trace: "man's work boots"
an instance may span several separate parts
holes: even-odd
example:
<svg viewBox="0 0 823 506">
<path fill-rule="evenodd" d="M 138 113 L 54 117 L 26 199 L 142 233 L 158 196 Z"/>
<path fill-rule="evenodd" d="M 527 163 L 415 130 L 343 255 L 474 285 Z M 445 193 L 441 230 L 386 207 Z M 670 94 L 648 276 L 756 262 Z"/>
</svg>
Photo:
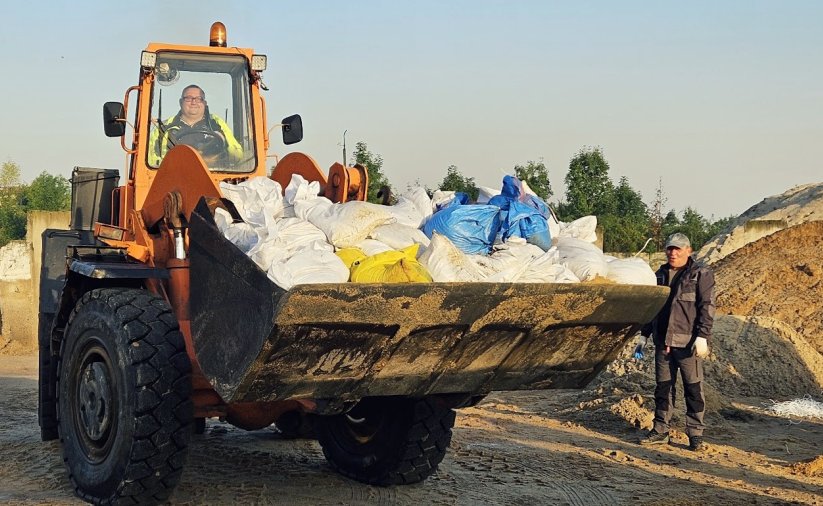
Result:
<svg viewBox="0 0 823 506">
<path fill-rule="evenodd" d="M 657 445 L 668 444 L 670 439 L 668 433 L 661 433 L 654 430 L 651 430 L 646 437 L 641 439 L 640 442 L 641 445 Z"/>
<path fill-rule="evenodd" d="M 689 436 L 689 450 L 696 452 L 704 452 L 708 450 L 708 444 L 703 440 L 702 436 Z"/>
</svg>

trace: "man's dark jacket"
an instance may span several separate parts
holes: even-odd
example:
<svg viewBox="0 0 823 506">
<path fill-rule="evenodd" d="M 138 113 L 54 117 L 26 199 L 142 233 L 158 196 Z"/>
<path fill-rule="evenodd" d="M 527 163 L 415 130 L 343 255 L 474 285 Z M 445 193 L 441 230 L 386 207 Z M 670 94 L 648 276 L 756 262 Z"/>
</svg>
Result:
<svg viewBox="0 0 823 506">
<path fill-rule="evenodd" d="M 708 267 L 699 265 L 690 257 L 687 263 L 674 281 L 668 300 L 656 317 L 642 328 L 641 333 L 644 337 L 653 336 L 655 346 L 667 346 L 679 348 L 690 348 L 697 337 L 703 337 L 710 341 L 715 311 L 714 289 L 715 285 L 714 274 Z M 656 272 L 658 286 L 669 286 L 670 266 L 666 262 Z"/>
</svg>

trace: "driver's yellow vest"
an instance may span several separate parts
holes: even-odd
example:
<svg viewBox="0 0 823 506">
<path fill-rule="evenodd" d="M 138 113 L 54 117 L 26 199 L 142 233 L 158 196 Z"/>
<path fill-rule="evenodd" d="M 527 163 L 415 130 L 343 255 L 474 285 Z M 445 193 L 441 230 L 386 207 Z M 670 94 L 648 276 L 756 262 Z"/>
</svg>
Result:
<svg viewBox="0 0 823 506">
<path fill-rule="evenodd" d="M 164 127 L 164 131 L 161 137 L 160 130 L 157 126 L 153 127 L 149 138 L 148 163 L 151 167 L 158 167 L 163 158 L 170 148 L 168 142 L 170 133 L 181 128 L 172 124 L 176 116 L 172 116 L 163 123 Z M 221 132 L 226 138 L 227 148 L 229 159 L 233 161 L 239 161 L 243 156 L 243 150 L 241 146 L 237 141 L 227 123 L 211 113 L 210 118 L 219 128 Z"/>
</svg>

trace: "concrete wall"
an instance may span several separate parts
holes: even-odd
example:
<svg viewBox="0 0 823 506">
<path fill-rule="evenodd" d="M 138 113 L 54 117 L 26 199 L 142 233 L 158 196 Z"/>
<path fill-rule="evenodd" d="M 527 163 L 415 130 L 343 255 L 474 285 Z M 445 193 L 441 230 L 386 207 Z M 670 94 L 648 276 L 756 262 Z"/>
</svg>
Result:
<svg viewBox="0 0 823 506">
<path fill-rule="evenodd" d="M 40 275 L 42 263 L 42 234 L 44 230 L 49 229 L 69 230 L 71 212 L 36 211 L 28 213 L 27 220 L 27 241 L 30 245 L 31 249 L 31 273 L 34 314 L 38 314 L 39 298 Z"/>
<path fill-rule="evenodd" d="M 42 233 L 46 228 L 61 229 L 69 229 L 70 212 L 58 212 L 36 211 L 28 214 L 27 221 L 27 237 L 25 241 L 14 241 L 0 250 L 0 352 L 7 348 L 16 352 L 35 351 L 37 342 L 37 328 L 39 297 L 38 293 L 42 250 Z"/>
</svg>

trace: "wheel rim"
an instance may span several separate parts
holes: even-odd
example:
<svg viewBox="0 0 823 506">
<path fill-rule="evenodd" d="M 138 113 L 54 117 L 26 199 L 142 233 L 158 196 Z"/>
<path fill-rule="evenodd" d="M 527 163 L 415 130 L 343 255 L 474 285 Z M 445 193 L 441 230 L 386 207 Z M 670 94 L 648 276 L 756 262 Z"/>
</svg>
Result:
<svg viewBox="0 0 823 506">
<path fill-rule="evenodd" d="M 359 403 L 350 411 L 342 416 L 343 424 L 346 430 L 358 444 L 363 444 L 370 442 L 380 431 L 385 422 L 386 411 L 375 403 L 368 400 L 364 400 Z"/>
<path fill-rule="evenodd" d="M 74 424 L 78 439 L 90 461 L 97 463 L 103 461 L 109 453 L 115 438 L 118 407 L 115 380 L 112 364 L 109 354 L 98 338 L 92 338 L 80 355 L 73 382 L 76 386 L 72 403 Z"/>
</svg>

